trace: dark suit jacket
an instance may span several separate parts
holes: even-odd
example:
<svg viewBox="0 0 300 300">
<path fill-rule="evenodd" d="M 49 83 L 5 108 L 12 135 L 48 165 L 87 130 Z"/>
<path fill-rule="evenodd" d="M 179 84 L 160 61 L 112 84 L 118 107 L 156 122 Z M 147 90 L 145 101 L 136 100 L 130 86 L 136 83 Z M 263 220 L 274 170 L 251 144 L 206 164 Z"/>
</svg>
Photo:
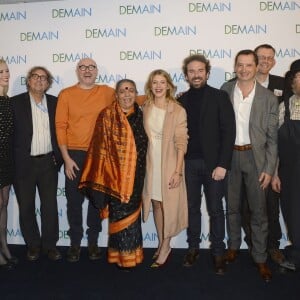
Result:
<svg viewBox="0 0 300 300">
<path fill-rule="evenodd" d="M 233 148 L 236 133 L 235 128 L 235 117 L 233 108 L 229 98 L 226 92 L 214 88 L 207 85 L 202 99 L 203 103 L 201 114 L 200 116 L 199 114 L 200 124 L 199 132 L 201 137 L 201 144 L 203 156 L 207 168 L 211 171 L 218 166 L 222 167 L 230 170 Z M 189 97 L 190 90 L 189 90 L 179 98 L 179 102 L 185 107 Z"/>
<path fill-rule="evenodd" d="M 14 119 L 14 127 L 13 146 L 14 150 L 15 172 L 15 178 L 21 178 L 27 175 L 30 170 L 30 161 L 31 145 L 33 133 L 32 114 L 31 110 L 30 97 L 28 92 L 26 92 L 15 96 L 11 98 L 12 102 L 13 111 Z M 46 94 L 47 103 L 49 118 L 51 140 L 55 158 L 58 170 L 59 170 L 63 162 L 62 158 L 57 142 L 55 130 L 55 113 L 57 101 L 57 98 L 51 95 Z"/>
<path fill-rule="evenodd" d="M 284 89 L 284 78 L 276 75 L 269 74 L 269 82 L 268 89 L 274 92 L 275 89 L 283 91 Z"/>
</svg>

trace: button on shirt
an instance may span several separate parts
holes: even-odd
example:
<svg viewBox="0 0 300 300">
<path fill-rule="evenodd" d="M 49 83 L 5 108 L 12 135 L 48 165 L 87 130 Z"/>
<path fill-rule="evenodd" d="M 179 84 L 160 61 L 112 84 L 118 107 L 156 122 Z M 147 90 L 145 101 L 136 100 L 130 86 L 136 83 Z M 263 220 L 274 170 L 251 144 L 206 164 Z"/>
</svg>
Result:
<svg viewBox="0 0 300 300">
<path fill-rule="evenodd" d="M 33 133 L 31 147 L 31 155 L 34 156 L 48 153 L 52 151 L 52 145 L 51 143 L 50 128 L 48 111 L 46 97 L 44 94 L 42 101 L 40 103 L 36 103 L 32 96 L 30 94 L 30 98 L 32 115 Z"/>
<path fill-rule="evenodd" d="M 249 125 L 251 109 L 255 93 L 256 85 L 256 81 L 254 87 L 248 96 L 244 98 L 242 93 L 240 89 L 237 84 L 235 85 L 234 92 L 234 108 L 236 123 L 236 137 L 235 144 L 238 145 L 244 145 L 251 144 L 249 133 Z"/>
</svg>

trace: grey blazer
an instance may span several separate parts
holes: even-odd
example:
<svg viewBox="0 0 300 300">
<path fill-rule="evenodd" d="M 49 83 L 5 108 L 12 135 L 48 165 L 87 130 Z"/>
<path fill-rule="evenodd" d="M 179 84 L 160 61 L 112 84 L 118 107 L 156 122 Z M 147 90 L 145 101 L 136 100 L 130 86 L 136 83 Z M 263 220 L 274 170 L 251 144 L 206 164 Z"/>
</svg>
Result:
<svg viewBox="0 0 300 300">
<path fill-rule="evenodd" d="M 256 82 L 256 88 L 252 106 L 251 108 L 249 124 L 249 134 L 255 161 L 258 172 L 259 175 L 264 172 L 270 175 L 273 175 L 276 166 L 277 152 L 277 142 L 278 120 L 278 101 L 276 97 L 273 93 Z M 237 80 L 233 81 L 224 83 L 221 88 L 228 93 L 232 102 L 234 102 L 234 88 Z"/>
</svg>

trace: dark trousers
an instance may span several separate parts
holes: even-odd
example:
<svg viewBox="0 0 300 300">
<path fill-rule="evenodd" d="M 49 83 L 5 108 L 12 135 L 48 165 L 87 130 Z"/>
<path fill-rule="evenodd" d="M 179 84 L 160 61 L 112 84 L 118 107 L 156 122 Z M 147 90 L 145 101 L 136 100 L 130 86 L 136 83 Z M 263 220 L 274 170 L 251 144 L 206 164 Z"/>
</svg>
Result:
<svg viewBox="0 0 300 300">
<path fill-rule="evenodd" d="M 51 154 L 37 158 L 31 158 L 31 165 L 30 172 L 23 178 L 17 178 L 14 183 L 14 187 L 19 207 L 20 226 L 25 242 L 28 247 L 41 247 L 45 250 L 50 249 L 55 247 L 58 240 L 59 227 L 58 224 L 57 195 L 58 173 Z M 41 224 L 41 235 L 40 233 L 36 217 L 36 208 L 35 204 L 36 192 L 36 187 L 38 191 L 40 200 Z"/>
<path fill-rule="evenodd" d="M 193 160 L 185 160 L 185 170 L 188 204 L 188 218 L 187 241 L 189 245 L 189 248 L 199 248 L 201 229 L 201 212 L 202 187 L 203 185 L 207 209 L 210 219 L 210 238 L 212 254 L 218 256 L 223 254 L 225 247 L 224 241 L 225 235 L 225 220 L 222 199 L 224 195 L 224 184 L 225 180 L 220 181 L 216 181 L 211 178 L 211 173 L 206 168 L 204 161 L 201 159 L 197 159 Z"/>
<path fill-rule="evenodd" d="M 300 268 L 300 219 L 299 215 L 300 209 L 300 196 L 299 187 L 300 165 L 300 159 L 294 161 L 294 164 L 290 166 L 282 166 L 279 171 L 279 175 L 281 182 L 281 205 L 283 216 L 287 226 L 287 230 L 291 244 L 285 248 L 288 260 L 289 260 L 295 264 L 297 268 Z"/>
<path fill-rule="evenodd" d="M 267 211 L 268 221 L 268 235 L 267 248 L 268 250 L 275 249 L 279 249 L 280 244 L 280 240 L 282 236 L 281 226 L 280 225 L 279 218 L 280 210 L 279 212 L 280 202 L 280 194 L 273 191 L 271 186 L 267 187 L 266 196 Z M 245 192 L 242 204 L 242 226 L 245 233 L 245 242 L 247 243 L 248 247 L 252 247 L 251 236 L 250 215 L 250 211 L 248 201 Z"/>
<path fill-rule="evenodd" d="M 66 177 L 65 185 L 67 202 L 67 214 L 69 226 L 68 234 L 71 240 L 71 245 L 76 246 L 80 246 L 83 235 L 83 226 L 82 207 L 85 197 L 78 189 L 78 185 L 80 180 L 81 174 L 82 169 L 85 161 L 86 153 L 85 151 L 75 150 L 69 150 L 69 154 L 71 158 L 75 161 L 78 166 L 80 170 L 79 171 L 75 170 L 76 178 L 73 180 L 71 180 Z M 88 204 L 87 221 L 87 229 L 86 233 L 88 237 L 88 244 L 97 244 L 99 233 L 102 229 L 101 224 L 101 220 L 99 214 L 99 209 L 95 208 L 90 200 Z"/>
</svg>

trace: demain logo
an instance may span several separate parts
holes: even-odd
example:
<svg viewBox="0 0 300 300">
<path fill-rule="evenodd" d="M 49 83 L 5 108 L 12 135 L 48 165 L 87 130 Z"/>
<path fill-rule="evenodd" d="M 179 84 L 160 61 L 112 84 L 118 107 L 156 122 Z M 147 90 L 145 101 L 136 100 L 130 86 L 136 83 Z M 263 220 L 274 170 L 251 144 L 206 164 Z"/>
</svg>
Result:
<svg viewBox="0 0 300 300">
<path fill-rule="evenodd" d="M 61 197 L 65 197 L 66 196 L 65 191 L 65 187 L 57 187 L 57 196 Z"/>
<path fill-rule="evenodd" d="M 53 83 L 59 85 L 61 84 L 61 80 L 59 76 L 53 76 Z M 25 77 L 24 75 L 20 77 L 20 84 L 21 86 L 25 86 L 26 84 L 26 75 Z"/>
<path fill-rule="evenodd" d="M 85 38 L 88 39 L 109 38 L 115 38 L 126 37 L 127 35 L 127 29 L 125 28 L 115 28 L 110 27 L 106 28 L 95 28 L 85 29 Z"/>
<path fill-rule="evenodd" d="M 228 34 L 235 35 L 250 35 L 267 34 L 267 25 L 265 24 L 252 24 L 248 25 L 244 24 L 230 24 L 232 25 L 226 24 L 225 23 L 224 32 L 227 36 Z"/>
<path fill-rule="evenodd" d="M 63 209 L 61 208 L 59 209 L 58 210 L 58 217 L 62 218 L 64 214 L 63 213 Z M 40 217 L 41 215 L 41 213 L 40 208 L 36 208 L 35 211 L 35 215 Z"/>
<path fill-rule="evenodd" d="M 291 11 L 300 10 L 300 2 L 298 1 L 260 1 L 259 4 L 259 10 L 262 11 L 272 11 L 270 12 L 277 11 Z"/>
<path fill-rule="evenodd" d="M 111 74 L 107 73 L 109 74 L 98 74 L 95 81 L 98 84 L 108 84 L 116 83 L 120 80 L 128 78 L 126 73 L 122 74 Z"/>
<path fill-rule="evenodd" d="M 154 36 L 193 36 L 197 35 L 197 28 L 194 24 L 193 26 L 186 25 L 184 26 L 155 26 L 154 29 Z"/>
<path fill-rule="evenodd" d="M 209 240 L 210 234 L 208 233 L 204 234 L 206 233 L 201 233 L 200 238 L 201 241 L 203 242 L 204 241 L 208 242 Z"/>
<path fill-rule="evenodd" d="M 0 14 L 0 22 L 20 21 L 28 19 L 27 18 L 27 12 L 25 11 L 7 11 L 5 12 L 1 11 Z"/>
<path fill-rule="evenodd" d="M 37 41 L 50 40 L 58 40 L 59 38 L 59 32 L 57 31 L 40 31 L 36 32 L 20 32 L 20 41 L 25 42 Z"/>
<path fill-rule="evenodd" d="M 187 81 L 185 79 L 185 78 L 184 74 L 181 72 L 170 72 L 169 74 L 173 82 L 173 83 L 177 84 L 178 83 Z"/>
<path fill-rule="evenodd" d="M 64 239 L 69 240 L 70 238 L 68 234 L 68 231 L 66 230 L 59 230 L 59 239 Z"/>
<path fill-rule="evenodd" d="M 218 49 L 203 49 L 199 48 L 201 49 L 190 49 L 189 51 L 190 55 L 199 54 L 204 55 L 206 58 L 211 59 L 217 59 L 232 58 L 232 49 L 222 49 L 224 48 Z"/>
<path fill-rule="evenodd" d="M 84 58 L 91 58 L 93 57 L 92 53 L 81 52 L 74 52 L 72 53 L 53 53 L 52 56 L 52 62 L 55 63 L 76 62 Z"/>
<path fill-rule="evenodd" d="M 61 84 L 61 80 L 59 76 L 53 76 L 53 83 L 59 85 Z M 25 77 L 24 75 L 20 77 L 20 84 L 21 86 L 26 85 L 26 75 Z"/>
<path fill-rule="evenodd" d="M 10 237 L 23 237 L 20 229 L 19 228 L 15 229 L 11 228 L 13 229 L 8 229 L 7 227 L 7 236 Z"/>
<path fill-rule="evenodd" d="M 89 7 L 90 8 L 81 7 L 83 8 L 67 8 L 69 9 L 63 8 L 53 8 L 51 11 L 52 15 L 51 13 L 52 18 L 66 18 L 85 17 L 91 17 L 92 15 L 93 10 Z"/>
<path fill-rule="evenodd" d="M 276 57 L 283 58 L 287 58 L 285 57 L 291 58 L 300 57 L 300 48 L 296 49 L 297 48 L 278 48 L 280 49 L 276 49 Z"/>
<path fill-rule="evenodd" d="M 5 56 L 7 57 L 2 56 L 2 60 L 3 59 L 5 60 L 7 64 L 11 65 L 12 64 L 26 64 L 27 62 L 27 55 L 12 55 L 10 56 Z"/>
<path fill-rule="evenodd" d="M 147 4 L 131 5 L 127 4 L 129 5 L 120 5 L 119 8 L 119 14 L 122 15 L 135 15 L 154 14 L 160 14 L 161 12 L 161 4 Z"/>
<path fill-rule="evenodd" d="M 188 11 L 190 12 L 197 13 L 218 12 L 231 12 L 231 2 L 227 1 L 228 2 L 206 2 L 202 1 L 204 2 L 189 2 L 188 7 Z"/>
<path fill-rule="evenodd" d="M 146 232 L 143 236 L 143 240 L 144 242 L 149 241 L 154 241 L 158 240 L 158 236 L 157 233 L 153 232 Z"/>
<path fill-rule="evenodd" d="M 123 50 L 125 51 L 120 51 L 120 59 L 121 61 L 125 60 L 132 61 L 142 61 L 146 60 L 150 61 L 157 60 L 161 60 L 162 58 L 162 51 L 160 50 Z"/>
</svg>

